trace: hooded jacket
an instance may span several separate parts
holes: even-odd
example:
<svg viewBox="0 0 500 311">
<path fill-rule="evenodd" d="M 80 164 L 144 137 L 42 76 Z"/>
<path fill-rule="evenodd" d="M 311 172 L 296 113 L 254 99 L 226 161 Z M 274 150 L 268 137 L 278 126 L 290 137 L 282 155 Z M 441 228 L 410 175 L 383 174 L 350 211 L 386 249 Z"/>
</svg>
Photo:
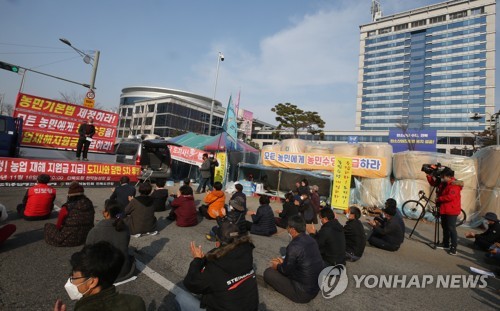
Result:
<svg viewBox="0 0 500 311">
<path fill-rule="evenodd" d="M 428 182 L 433 186 L 437 186 L 437 195 L 436 204 L 438 204 L 440 208 L 439 212 L 442 215 L 458 216 L 461 212 L 461 191 L 464 185 L 462 181 L 458 180 L 453 177 L 447 182 L 441 182 L 438 186 L 436 181 L 431 176 L 427 176 Z"/>
<path fill-rule="evenodd" d="M 321 229 L 315 234 L 311 234 L 311 237 L 315 238 L 318 244 L 322 258 L 329 265 L 334 266 L 338 264 L 345 264 L 346 242 L 342 225 L 338 222 L 337 218 L 329 221 L 322 225 Z"/>
<path fill-rule="evenodd" d="M 156 225 L 156 218 L 154 215 L 154 199 L 149 196 L 141 195 L 131 200 L 125 209 L 125 213 L 127 216 L 125 219 L 125 223 L 128 225 L 131 235 L 148 233 L 149 232 L 155 231 Z"/>
<path fill-rule="evenodd" d="M 229 311 L 233 310 L 242 311 L 253 311 L 258 309 L 259 299 L 255 272 L 253 268 L 253 253 L 254 246 L 246 237 L 223 247 L 211 250 L 205 258 L 195 258 L 191 263 L 187 274 L 183 282 L 184 286 L 193 293 L 202 295 L 200 307 L 209 310 L 221 310 Z M 235 247 L 224 254 L 226 247 Z"/>
<path fill-rule="evenodd" d="M 221 217 L 225 216 L 225 195 L 223 191 L 214 189 L 214 190 L 210 192 L 205 196 L 204 201 L 208 206 L 208 214 L 213 218 Z"/>
</svg>

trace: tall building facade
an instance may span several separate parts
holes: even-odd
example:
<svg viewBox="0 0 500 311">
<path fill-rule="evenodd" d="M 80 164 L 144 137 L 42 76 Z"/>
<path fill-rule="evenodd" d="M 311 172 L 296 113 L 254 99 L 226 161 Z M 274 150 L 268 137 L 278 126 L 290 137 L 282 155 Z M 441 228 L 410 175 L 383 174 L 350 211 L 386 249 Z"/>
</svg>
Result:
<svg viewBox="0 0 500 311">
<path fill-rule="evenodd" d="M 441 3 L 405 12 L 383 17 L 378 15 L 372 23 L 360 26 L 360 51 L 356 121 L 356 130 L 386 130 L 402 126 L 412 129 L 432 129 L 440 131 L 462 132 L 481 131 L 487 128 L 495 109 L 495 32 L 496 0 L 456 0 Z M 470 118 L 475 114 L 485 117 L 479 120 Z"/>
</svg>

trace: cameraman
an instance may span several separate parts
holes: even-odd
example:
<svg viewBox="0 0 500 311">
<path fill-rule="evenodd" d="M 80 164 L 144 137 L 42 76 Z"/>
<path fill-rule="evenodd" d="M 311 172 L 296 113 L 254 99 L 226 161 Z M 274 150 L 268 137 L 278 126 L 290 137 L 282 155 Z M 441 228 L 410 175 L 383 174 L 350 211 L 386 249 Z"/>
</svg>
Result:
<svg viewBox="0 0 500 311">
<path fill-rule="evenodd" d="M 439 208 L 439 214 L 441 218 L 441 223 L 443 231 L 443 242 L 437 245 L 436 247 L 442 249 L 449 249 L 449 255 L 456 255 L 457 241 L 457 236 L 456 225 L 457 217 L 461 212 L 461 191 L 463 187 L 463 182 L 454 178 L 454 171 L 446 166 L 440 173 L 440 178 L 436 177 L 434 174 L 427 172 L 427 180 L 431 186 L 437 187 L 437 192 L 436 204 Z"/>
</svg>

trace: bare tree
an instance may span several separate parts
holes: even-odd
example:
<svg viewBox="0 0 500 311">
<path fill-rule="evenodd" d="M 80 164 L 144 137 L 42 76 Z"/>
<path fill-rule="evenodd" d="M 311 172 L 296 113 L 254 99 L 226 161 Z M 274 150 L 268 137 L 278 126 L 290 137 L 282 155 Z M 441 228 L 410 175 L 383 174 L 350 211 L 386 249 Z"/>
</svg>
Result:
<svg viewBox="0 0 500 311">
<path fill-rule="evenodd" d="M 416 144 L 414 139 L 411 139 L 410 133 L 408 133 L 408 124 L 405 124 L 401 122 L 394 125 L 401 130 L 406 140 L 408 148 L 408 150 L 413 151 L 415 150 Z"/>
</svg>

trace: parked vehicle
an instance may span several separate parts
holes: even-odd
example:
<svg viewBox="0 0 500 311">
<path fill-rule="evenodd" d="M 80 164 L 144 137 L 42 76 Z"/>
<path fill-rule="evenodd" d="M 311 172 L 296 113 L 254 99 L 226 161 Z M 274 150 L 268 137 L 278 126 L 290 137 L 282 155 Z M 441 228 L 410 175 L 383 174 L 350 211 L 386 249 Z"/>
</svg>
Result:
<svg viewBox="0 0 500 311">
<path fill-rule="evenodd" d="M 136 165 L 141 165 L 143 172 L 142 176 L 139 178 L 142 180 L 150 180 L 154 182 L 157 179 L 167 179 L 171 177 L 171 156 L 168 146 L 173 144 L 161 139 L 151 139 L 147 140 L 133 139 L 125 139 L 115 145 L 116 155 L 116 162 L 120 163 Z"/>
<path fill-rule="evenodd" d="M 22 128 L 23 122 L 22 118 L 15 118 L 13 117 L 0 115 L 0 156 L 5 157 L 18 157 L 22 135 Z"/>
</svg>

